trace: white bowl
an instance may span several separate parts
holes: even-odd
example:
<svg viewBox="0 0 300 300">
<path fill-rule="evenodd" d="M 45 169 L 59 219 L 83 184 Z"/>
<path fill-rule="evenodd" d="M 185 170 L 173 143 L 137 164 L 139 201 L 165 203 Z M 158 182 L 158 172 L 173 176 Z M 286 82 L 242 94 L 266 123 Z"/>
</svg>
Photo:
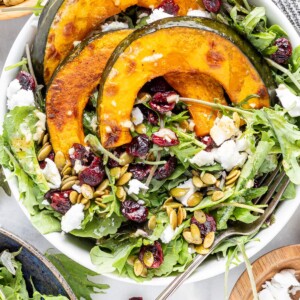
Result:
<svg viewBox="0 0 300 300">
<path fill-rule="evenodd" d="M 297 188 L 298 194 L 297 199 L 282 202 L 276 213 L 276 223 L 270 227 L 260 232 L 257 236 L 261 242 L 252 242 L 247 245 L 247 253 L 249 257 L 253 256 L 269 243 L 285 226 L 299 206 L 300 202 L 300 188 Z M 67 235 L 63 235 L 58 233 L 45 234 L 45 238 L 62 252 L 75 261 L 92 270 L 96 270 L 90 260 L 89 251 L 91 244 L 83 240 Z M 6 61 L 5 66 L 13 65 L 19 61 L 23 55 L 26 43 L 31 44 L 36 32 L 36 20 L 33 16 L 25 25 L 18 36 L 13 45 Z M 288 20 L 272 1 L 258 0 L 251 1 L 256 6 L 265 6 L 270 23 L 275 23 L 280 25 L 288 34 L 293 45 L 296 46 L 300 44 L 300 38 L 296 31 Z M 205 262 L 186 282 L 193 282 L 203 280 L 220 274 L 225 271 L 225 259 L 217 260 L 213 258 Z M 3 71 L 0 81 L 0 121 L 2 124 L 6 110 L 6 91 L 7 87 L 17 74 L 17 70 L 12 70 L 7 72 Z M 145 285 L 167 285 L 172 280 L 172 276 L 167 278 L 155 278 L 148 282 L 142 283 Z M 20 199 L 16 180 L 12 178 L 8 180 L 13 194 L 16 199 Z M 135 283 L 132 279 L 120 277 L 114 274 L 106 274 L 105 276 L 126 282 Z M 21 207 L 28 218 L 29 216 L 25 208 L 20 204 Z M 6 175 L 9 175 L 9 171 L 5 169 Z"/>
</svg>

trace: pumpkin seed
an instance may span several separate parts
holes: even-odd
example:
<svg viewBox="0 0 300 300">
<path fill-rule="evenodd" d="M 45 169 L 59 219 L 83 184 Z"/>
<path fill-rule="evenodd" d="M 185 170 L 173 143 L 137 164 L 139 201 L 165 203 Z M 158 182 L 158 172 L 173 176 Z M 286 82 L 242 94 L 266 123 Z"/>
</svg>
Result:
<svg viewBox="0 0 300 300">
<path fill-rule="evenodd" d="M 173 197 L 169 197 L 164 203 L 163 208 L 166 208 L 167 207 L 169 203 L 173 202 Z"/>
<path fill-rule="evenodd" d="M 77 174 L 77 173 L 73 167 L 72 172 L 72 174 L 73 176 Z"/>
<path fill-rule="evenodd" d="M 129 167 L 129 165 L 126 165 L 122 167 L 121 170 L 120 176 L 123 176 L 127 171 Z"/>
<path fill-rule="evenodd" d="M 43 142 L 42 142 L 44 146 L 49 140 L 49 134 L 47 133 L 48 134 L 44 134 L 43 138 Z"/>
<path fill-rule="evenodd" d="M 126 173 L 122 176 L 120 178 L 117 182 L 116 185 L 118 186 L 122 186 L 129 182 L 132 176 L 132 173 L 128 172 Z"/>
<path fill-rule="evenodd" d="M 205 213 L 201 210 L 198 210 L 194 212 L 194 216 L 197 221 L 201 224 L 204 224 L 206 221 L 206 217 Z"/>
<path fill-rule="evenodd" d="M 121 169 L 120 167 L 117 167 L 110 169 L 110 172 L 111 176 L 115 178 L 115 179 L 119 179 L 121 175 Z"/>
<path fill-rule="evenodd" d="M 200 188 L 201 188 L 205 185 L 204 184 L 200 178 L 201 177 L 195 176 L 193 176 L 192 181 L 195 187 Z"/>
<path fill-rule="evenodd" d="M 71 203 L 74 204 L 78 203 L 77 202 L 77 199 L 79 194 L 75 191 L 72 191 L 70 194 L 69 198 Z"/>
<path fill-rule="evenodd" d="M 174 209 L 168 206 L 164 208 L 166 208 L 166 211 L 169 217 L 170 217 L 171 212 L 175 210 Z"/>
<path fill-rule="evenodd" d="M 153 252 L 147 251 L 145 253 L 144 252 L 143 261 L 146 267 L 151 267 L 153 265 L 154 261 L 154 257 L 152 253 Z"/>
<path fill-rule="evenodd" d="M 202 180 L 204 184 L 210 185 L 214 185 L 215 184 L 217 180 L 215 176 L 209 173 L 205 173 L 201 178 L 201 180 Z"/>
<path fill-rule="evenodd" d="M 88 199 L 84 197 L 84 199 L 83 197 L 80 203 L 85 205 L 87 203 L 91 200 L 89 199 Z"/>
<path fill-rule="evenodd" d="M 219 181 L 218 179 L 216 182 L 216 187 L 219 188 L 221 183 L 220 179 Z"/>
<path fill-rule="evenodd" d="M 197 206 L 201 201 L 203 199 L 203 195 L 201 193 L 197 192 L 196 192 L 192 195 L 191 195 L 187 201 L 188 206 L 193 207 Z"/>
<path fill-rule="evenodd" d="M 76 181 L 78 177 L 76 176 L 71 176 L 67 175 L 69 176 L 63 180 L 62 181 L 62 185 L 63 185 L 68 182 L 72 181 Z"/>
<path fill-rule="evenodd" d="M 240 118 L 237 112 L 234 112 L 232 116 L 235 126 L 238 128 L 240 127 Z"/>
<path fill-rule="evenodd" d="M 170 219 L 170 223 L 173 230 L 175 230 L 177 226 L 177 215 L 175 210 L 172 210 L 169 216 Z"/>
<path fill-rule="evenodd" d="M 156 216 L 155 215 L 151 216 L 151 217 L 148 222 L 148 227 L 150 230 L 154 230 L 156 226 Z"/>
<path fill-rule="evenodd" d="M 189 130 L 189 122 L 186 120 L 184 120 L 180 122 L 179 125 L 182 129 L 187 130 Z"/>
<path fill-rule="evenodd" d="M 86 184 L 83 184 L 81 187 L 81 191 L 83 196 L 88 199 L 92 199 L 94 194 L 94 189 L 90 186 Z"/>
<path fill-rule="evenodd" d="M 180 226 L 185 218 L 186 218 L 186 212 L 184 208 L 180 207 L 179 206 L 177 213 L 177 222 L 178 226 Z"/>
<path fill-rule="evenodd" d="M 195 246 L 194 248 L 197 253 L 203 255 L 207 254 L 209 253 L 209 249 L 204 248 L 204 246 L 202 245 L 198 245 L 200 246 Z"/>
<path fill-rule="evenodd" d="M 150 101 L 152 98 L 152 96 L 148 93 L 146 93 L 142 92 L 138 94 L 136 102 L 137 101 L 138 103 L 142 103 Z"/>
<path fill-rule="evenodd" d="M 110 180 L 106 179 L 105 180 L 101 182 L 101 184 L 97 187 L 96 191 L 104 191 L 109 185 L 109 181 Z"/>
<path fill-rule="evenodd" d="M 185 196 L 189 190 L 190 189 L 184 188 L 173 188 L 170 192 L 170 193 L 173 197 L 178 198 Z"/>
<path fill-rule="evenodd" d="M 134 263 L 137 258 L 136 256 L 132 255 L 128 257 L 127 262 L 129 265 L 134 266 Z"/>
<path fill-rule="evenodd" d="M 135 126 L 135 131 L 139 134 L 146 134 L 147 130 L 146 126 L 142 123 L 140 124 Z"/>
<path fill-rule="evenodd" d="M 43 132 L 39 138 L 37 142 L 39 146 L 41 143 L 43 146 L 43 141 L 45 134 L 45 132 Z"/>
<path fill-rule="evenodd" d="M 120 165 L 123 166 L 127 165 L 128 164 L 132 163 L 132 162 L 134 159 L 135 158 L 126 152 L 124 152 L 124 153 L 120 155 L 120 161 L 121 159 Z"/>
<path fill-rule="evenodd" d="M 81 194 L 79 194 L 77 200 L 78 205 L 80 203 L 81 203 L 82 198 L 83 200 L 83 195 Z"/>
<path fill-rule="evenodd" d="M 195 176 L 200 177 L 200 175 L 198 171 L 194 170 L 192 170 L 192 175 Z"/>
<path fill-rule="evenodd" d="M 141 261 L 137 258 L 134 262 L 134 272 L 136 276 L 141 276 L 143 274 L 144 266 Z"/>
<path fill-rule="evenodd" d="M 116 195 L 118 199 L 123 200 L 123 199 L 126 200 L 123 198 L 126 198 L 126 193 L 123 187 L 119 186 L 118 186 L 116 191 Z"/>
<path fill-rule="evenodd" d="M 193 238 L 192 235 L 190 231 L 184 231 L 183 234 L 183 236 L 187 243 L 188 242 L 190 244 L 194 243 L 193 242 Z"/>
<path fill-rule="evenodd" d="M 220 191 L 215 191 L 212 195 L 212 201 L 217 201 L 223 198 L 224 196 L 224 192 Z"/>
<path fill-rule="evenodd" d="M 144 267 L 142 274 L 140 276 L 144 278 L 148 277 L 147 276 L 147 274 L 148 272 L 146 267 Z"/>
<path fill-rule="evenodd" d="M 95 201 L 96 204 L 100 207 L 105 209 L 106 207 L 107 209 L 107 205 L 99 201 Z"/>
<path fill-rule="evenodd" d="M 226 178 L 226 185 L 230 185 L 236 182 L 239 177 L 241 173 L 241 171 L 239 170 L 232 170 Z"/>
<path fill-rule="evenodd" d="M 207 249 L 208 248 L 209 248 L 213 245 L 215 238 L 215 232 L 212 231 L 210 232 L 205 236 L 203 244 L 203 247 Z"/>
<path fill-rule="evenodd" d="M 215 192 L 213 190 L 210 190 L 206 192 L 207 197 L 208 196 L 210 196 Z"/>
<path fill-rule="evenodd" d="M 86 203 L 84 207 L 84 210 L 88 210 L 91 204 L 91 202 L 90 201 Z"/>
<path fill-rule="evenodd" d="M 234 187 L 235 183 L 233 183 L 229 185 L 226 185 L 225 190 L 228 190 Z"/>
<path fill-rule="evenodd" d="M 63 169 L 62 172 L 62 173 L 65 177 L 65 175 L 70 175 L 72 172 L 72 168 L 71 167 L 66 165 Z"/>
<path fill-rule="evenodd" d="M 104 191 L 95 191 L 93 197 L 95 198 L 103 196 L 105 194 Z"/>
<path fill-rule="evenodd" d="M 190 229 L 193 240 L 199 240 L 201 238 L 200 233 L 200 231 L 197 225 L 195 224 L 191 224 Z"/>
<path fill-rule="evenodd" d="M 173 202 L 169 202 L 168 201 L 167 206 L 173 208 L 178 208 L 183 206 L 184 205 L 178 202 L 175 202 L 171 201 Z"/>
<path fill-rule="evenodd" d="M 71 180 L 65 183 L 61 186 L 61 191 L 65 191 L 71 189 L 74 184 L 75 184 L 75 180 Z"/>
<path fill-rule="evenodd" d="M 64 155 L 62 151 L 58 151 L 55 155 L 54 161 L 57 167 L 60 171 L 62 170 L 66 163 L 66 160 Z"/>
<path fill-rule="evenodd" d="M 37 157 L 38 159 L 38 161 L 43 161 L 48 157 L 52 150 L 52 145 L 51 145 L 48 143 L 46 143 L 40 150 Z"/>
</svg>

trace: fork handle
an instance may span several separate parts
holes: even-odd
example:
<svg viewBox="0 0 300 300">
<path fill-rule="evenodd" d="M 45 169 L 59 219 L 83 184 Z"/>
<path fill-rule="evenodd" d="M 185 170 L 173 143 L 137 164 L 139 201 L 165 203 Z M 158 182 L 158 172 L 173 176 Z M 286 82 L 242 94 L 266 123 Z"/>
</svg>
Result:
<svg viewBox="0 0 300 300">
<path fill-rule="evenodd" d="M 204 255 L 197 255 L 196 257 L 193 261 L 184 272 L 178 275 L 163 291 L 156 299 L 157 300 L 165 300 L 175 292 L 182 284 L 186 279 L 192 275 L 192 274 L 199 266 L 214 250 L 222 241 L 232 235 L 234 235 L 229 231 L 227 231 L 217 237 L 216 238 L 214 243 L 212 247 L 210 248 L 208 253 Z"/>
</svg>

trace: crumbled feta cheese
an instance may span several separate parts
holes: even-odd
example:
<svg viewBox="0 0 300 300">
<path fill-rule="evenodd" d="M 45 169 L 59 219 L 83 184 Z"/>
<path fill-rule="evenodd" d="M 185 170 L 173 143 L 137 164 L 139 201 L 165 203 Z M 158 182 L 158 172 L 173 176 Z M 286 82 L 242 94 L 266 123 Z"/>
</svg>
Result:
<svg viewBox="0 0 300 300">
<path fill-rule="evenodd" d="M 283 107 L 288 110 L 288 114 L 289 113 L 291 117 L 296 117 L 300 116 L 300 96 L 297 96 L 292 93 L 284 84 L 280 84 L 278 88 L 276 90 L 277 95 Z"/>
<path fill-rule="evenodd" d="M 189 10 L 187 14 L 187 16 L 199 17 L 210 18 L 211 18 L 211 14 L 209 12 L 201 10 Z"/>
<path fill-rule="evenodd" d="M 194 131 L 195 125 L 195 123 L 192 119 L 188 121 L 189 123 L 189 129 L 190 131 Z"/>
<path fill-rule="evenodd" d="M 35 125 L 36 129 L 36 133 L 33 135 L 33 139 L 36 141 L 37 141 L 41 138 L 43 134 L 46 129 L 46 115 L 43 113 L 37 110 L 36 109 L 35 114 L 39 120 Z"/>
<path fill-rule="evenodd" d="M 175 133 L 171 130 L 167 128 L 164 128 L 160 129 L 157 133 L 156 131 L 155 136 L 160 137 L 168 142 L 170 142 L 174 140 L 177 140 L 177 137 Z"/>
<path fill-rule="evenodd" d="M 139 194 L 140 190 L 141 189 L 148 190 L 148 187 L 144 184 L 138 180 L 137 179 L 133 179 L 131 180 L 130 180 L 128 184 L 129 184 L 128 194 Z"/>
<path fill-rule="evenodd" d="M 231 170 L 236 166 L 243 166 L 246 161 L 248 156 L 247 153 L 243 152 L 244 153 L 239 153 L 236 144 L 233 140 L 231 140 L 224 142 L 219 148 L 213 149 L 213 153 L 215 158 L 215 161 L 219 162 L 226 171 L 230 171 Z"/>
<path fill-rule="evenodd" d="M 144 238 L 148 237 L 147 231 L 146 233 L 144 230 L 138 229 L 137 230 L 133 235 L 135 237 L 146 237 Z"/>
<path fill-rule="evenodd" d="M 150 56 L 144 57 L 142 60 L 142 62 L 154 62 L 162 58 L 163 56 L 163 54 L 157 53 L 155 54 L 154 54 Z"/>
<path fill-rule="evenodd" d="M 294 270 L 286 269 L 287 270 L 283 270 L 279 273 L 275 274 L 275 276 L 270 280 L 272 281 L 266 281 L 263 285 L 263 290 L 258 293 L 259 299 L 260 300 L 288 300 L 292 299 L 289 294 L 289 288 L 292 286 L 298 288 L 300 287 L 300 283 L 295 276 L 295 272 Z"/>
<path fill-rule="evenodd" d="M 28 128 L 28 124 L 25 122 L 26 123 L 21 123 L 19 128 L 22 135 L 24 136 L 27 143 L 31 141 L 32 140 L 32 136 L 29 126 Z"/>
<path fill-rule="evenodd" d="M 248 139 L 244 137 L 240 138 L 239 137 L 236 141 L 236 147 L 239 152 L 244 152 L 244 151 L 248 153 L 249 155 L 251 152 L 250 147 L 250 143 Z"/>
<path fill-rule="evenodd" d="M 126 121 L 121 122 L 121 126 L 127 128 L 131 128 L 133 125 L 131 121 L 130 120 L 126 120 Z"/>
<path fill-rule="evenodd" d="M 163 243 L 168 244 L 176 235 L 178 231 L 178 226 L 174 231 L 170 224 L 164 229 L 164 230 L 161 235 L 160 238 Z"/>
<path fill-rule="evenodd" d="M 63 231 L 67 233 L 75 229 L 81 229 L 81 222 L 83 221 L 84 217 L 84 205 L 80 203 L 81 204 L 76 204 L 72 206 L 62 218 L 61 223 L 61 227 Z"/>
<path fill-rule="evenodd" d="M 75 160 L 74 169 L 77 174 L 83 170 L 85 169 L 85 168 L 82 164 L 80 160 Z"/>
<path fill-rule="evenodd" d="M 74 155 L 75 151 L 74 147 L 73 147 L 68 150 L 70 151 L 68 151 L 70 156 Z"/>
<path fill-rule="evenodd" d="M 178 188 L 188 189 L 188 191 L 184 196 L 180 197 L 176 197 L 177 200 L 181 202 L 184 206 L 188 206 L 187 202 L 190 197 L 191 196 L 196 192 L 196 188 L 193 183 L 191 179 L 188 180 L 178 186 Z"/>
<path fill-rule="evenodd" d="M 174 16 L 165 12 L 164 12 L 163 8 L 157 8 L 159 9 L 155 9 L 151 12 L 153 13 L 148 17 L 150 18 L 146 21 L 148 25 L 149 24 L 150 24 L 158 20 L 164 19 L 165 18 L 174 17 Z"/>
<path fill-rule="evenodd" d="M 227 116 L 222 116 L 222 118 L 217 118 L 214 123 L 214 126 L 213 126 L 210 131 L 210 135 L 218 147 L 219 146 L 225 141 L 236 135 L 240 132 L 238 128 L 235 125 L 233 119 L 232 119 Z"/>
<path fill-rule="evenodd" d="M 49 206 L 50 204 L 48 200 L 45 199 L 40 203 L 46 206 Z"/>
<path fill-rule="evenodd" d="M 204 150 L 203 150 L 199 152 L 189 161 L 193 164 L 195 164 L 200 167 L 205 166 L 209 166 L 214 164 L 214 155 L 212 152 L 208 152 Z"/>
<path fill-rule="evenodd" d="M 189 245 L 188 248 L 188 252 L 189 254 L 193 254 L 196 253 L 195 249 L 193 245 Z"/>
<path fill-rule="evenodd" d="M 74 47 L 78 46 L 81 42 L 82 41 L 74 41 L 73 44 Z"/>
<path fill-rule="evenodd" d="M 80 195 L 82 193 L 81 186 L 80 186 L 76 184 L 75 183 L 72 187 L 72 189 L 79 193 Z"/>
<path fill-rule="evenodd" d="M 17 79 L 14 79 L 10 84 L 7 90 L 7 98 L 8 98 L 7 102 L 7 106 L 9 110 L 11 110 L 18 106 L 34 106 L 34 96 L 32 91 L 30 90 L 23 90 Z"/>
<path fill-rule="evenodd" d="M 136 108 L 133 108 L 131 115 L 131 119 L 134 125 L 138 125 L 142 123 L 144 118 L 142 113 L 140 109 L 138 107 L 134 107 Z"/>
<path fill-rule="evenodd" d="M 46 165 L 44 169 L 42 169 L 42 172 L 49 185 L 50 188 L 52 189 L 56 189 L 60 187 L 61 183 L 61 177 L 58 169 L 56 165 L 51 159 L 47 158 L 45 159 Z"/>
<path fill-rule="evenodd" d="M 105 32 L 113 30 L 125 29 L 129 28 L 127 23 L 120 22 L 116 21 L 110 23 L 106 23 L 101 26 L 102 32 Z"/>
<path fill-rule="evenodd" d="M 180 98 L 178 94 L 171 94 L 171 95 L 166 98 L 168 99 L 166 99 L 168 103 L 175 103 L 173 102 L 178 103 L 180 99 Z"/>
</svg>

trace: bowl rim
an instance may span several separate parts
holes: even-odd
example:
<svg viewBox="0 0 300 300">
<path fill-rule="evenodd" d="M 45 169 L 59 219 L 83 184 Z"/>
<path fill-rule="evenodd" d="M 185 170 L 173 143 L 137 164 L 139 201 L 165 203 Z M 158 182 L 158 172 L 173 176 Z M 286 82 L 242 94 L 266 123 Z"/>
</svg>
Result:
<svg viewBox="0 0 300 300">
<path fill-rule="evenodd" d="M 69 235 L 63 235 L 60 233 L 50 233 L 43 236 L 60 251 L 75 261 L 87 268 L 97 272 L 96 266 L 91 263 L 90 256 L 84 257 L 90 249 L 86 244 L 79 242 L 79 239 Z M 260 232 L 256 237 L 262 237 L 262 241 L 258 244 L 251 242 L 246 245 L 247 252 L 249 259 L 263 249 L 285 226 L 292 217 L 297 208 L 300 206 L 300 186 L 297 189 L 297 196 L 289 206 L 288 213 L 290 218 L 282 218 L 279 225 L 277 222 L 268 228 Z M 264 0 L 250 0 L 249 2 L 255 5 L 267 7 L 267 15 L 271 23 L 276 23 L 283 27 L 288 34 L 293 45 L 300 45 L 300 37 L 295 29 L 284 14 L 280 10 L 272 1 L 265 2 Z M 211 263 L 206 261 L 201 267 L 201 270 L 194 273 L 185 283 L 191 283 L 211 278 L 225 272 L 225 258 L 218 260 L 214 259 L 213 267 L 205 267 Z M 20 57 L 20 50 L 16 48 L 21 45 L 24 46 L 26 42 L 30 43 L 33 38 L 28 36 L 32 26 L 31 22 L 37 22 L 33 15 L 23 27 L 15 41 L 10 51 L 4 66 L 10 65 L 16 62 L 16 57 Z M 8 77 L 13 78 L 13 74 L 17 74 L 15 70 L 1 74 L 0 83 L 0 99 L 6 97 L 6 89 L 10 81 Z M 152 280 L 143 282 L 142 285 L 155 286 L 160 286 L 168 284 L 174 279 L 174 276 L 154 278 Z M 16 199 L 19 199 L 19 194 L 15 178 L 10 178 L 8 181 L 14 197 L 27 217 L 30 219 L 29 214 L 23 205 Z M 108 278 L 132 284 L 141 284 L 129 278 L 113 273 L 105 274 L 101 274 Z M 283 212 L 286 205 L 281 205 L 278 209 L 277 214 L 285 215 Z M 5 109 L 0 109 L 0 125 L 3 121 Z M 7 178 L 11 177 L 11 174 L 8 170 L 4 170 Z M 231 270 L 237 266 L 231 266 Z M 279 14 L 280 18 L 276 18 Z"/>
<path fill-rule="evenodd" d="M 7 230 L 2 228 L 0 228 L 0 233 L 21 245 L 22 248 L 24 248 L 40 260 L 49 270 L 61 284 L 66 292 L 70 300 L 75 300 L 77 299 L 74 293 L 69 285 L 62 275 L 54 265 L 40 252 L 33 246 L 27 242 L 23 240 L 18 236 Z"/>
</svg>

